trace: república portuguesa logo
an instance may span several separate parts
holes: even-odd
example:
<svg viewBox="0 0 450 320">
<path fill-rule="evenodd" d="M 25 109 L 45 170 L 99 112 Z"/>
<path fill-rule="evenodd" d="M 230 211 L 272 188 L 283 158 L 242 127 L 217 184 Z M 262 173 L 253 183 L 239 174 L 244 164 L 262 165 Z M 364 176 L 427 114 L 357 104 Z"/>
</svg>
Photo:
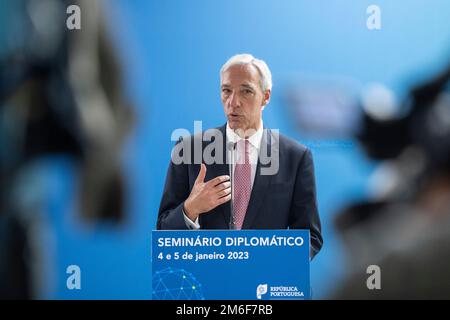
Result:
<svg viewBox="0 0 450 320">
<path fill-rule="evenodd" d="M 256 291 L 256 296 L 258 300 L 262 299 L 265 294 L 269 293 L 268 298 L 271 299 L 300 299 L 304 298 L 304 292 L 299 290 L 298 286 L 274 286 L 270 287 L 266 284 L 258 284 Z"/>
<path fill-rule="evenodd" d="M 258 285 L 256 292 L 257 299 L 262 299 L 262 295 L 266 294 L 267 292 L 268 285 L 266 284 L 262 284 Z"/>
</svg>

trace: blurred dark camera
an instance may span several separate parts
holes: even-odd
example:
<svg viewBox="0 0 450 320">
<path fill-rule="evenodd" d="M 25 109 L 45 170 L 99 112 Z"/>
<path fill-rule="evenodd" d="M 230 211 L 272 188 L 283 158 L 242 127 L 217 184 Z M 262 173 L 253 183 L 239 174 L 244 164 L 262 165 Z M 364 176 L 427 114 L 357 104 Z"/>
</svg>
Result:
<svg viewBox="0 0 450 320">
<path fill-rule="evenodd" d="M 1 202 L 0 217 L 1 242 L 0 259 L 0 297 L 29 298 L 34 296 L 31 288 L 33 266 L 31 256 L 38 255 L 28 244 L 32 241 L 29 231 L 38 224 L 39 209 L 23 205 L 30 188 L 23 188 L 23 177 L 33 171 L 33 163 L 41 158 L 57 155 L 64 155 L 74 160 L 78 167 L 78 210 L 83 221 L 95 223 L 106 221 L 120 223 L 124 219 L 125 186 L 120 161 L 121 147 L 132 125 L 133 115 L 123 93 L 119 64 L 105 26 L 99 1 L 19 0 L 6 2 L 2 9 L 6 10 L 6 41 L 0 52 L 0 195 Z M 68 5 L 77 5 L 82 13 L 81 30 L 70 30 L 66 24 Z"/>
</svg>

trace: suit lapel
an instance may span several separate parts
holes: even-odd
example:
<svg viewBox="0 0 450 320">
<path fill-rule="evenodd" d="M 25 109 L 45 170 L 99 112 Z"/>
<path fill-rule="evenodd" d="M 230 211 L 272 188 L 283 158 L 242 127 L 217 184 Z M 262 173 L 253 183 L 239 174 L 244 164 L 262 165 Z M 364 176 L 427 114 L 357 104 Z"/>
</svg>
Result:
<svg viewBox="0 0 450 320">
<path fill-rule="evenodd" d="M 227 155 L 226 144 L 226 125 L 222 126 L 217 129 L 221 131 L 223 139 L 222 150 L 223 159 L 222 159 L 221 163 L 214 163 L 210 165 L 207 165 L 207 174 L 208 180 L 212 179 L 218 176 L 225 175 L 230 175 L 228 162 L 226 160 Z M 230 201 L 216 208 L 224 218 L 224 228 L 228 228 L 229 226 L 231 207 L 231 201 Z M 205 143 L 204 146 L 205 148 Z"/>
<path fill-rule="evenodd" d="M 263 166 L 260 161 L 260 157 L 258 157 L 258 161 L 256 171 L 255 178 L 248 207 L 244 220 L 243 224 L 242 229 L 248 229 L 252 228 L 252 224 L 259 211 L 266 193 L 268 190 L 272 176 L 273 175 L 261 175 L 261 167 Z M 270 154 L 271 150 L 272 138 L 270 129 L 265 129 L 261 142 L 260 153 L 263 147 L 263 143 L 266 147 Z"/>
</svg>

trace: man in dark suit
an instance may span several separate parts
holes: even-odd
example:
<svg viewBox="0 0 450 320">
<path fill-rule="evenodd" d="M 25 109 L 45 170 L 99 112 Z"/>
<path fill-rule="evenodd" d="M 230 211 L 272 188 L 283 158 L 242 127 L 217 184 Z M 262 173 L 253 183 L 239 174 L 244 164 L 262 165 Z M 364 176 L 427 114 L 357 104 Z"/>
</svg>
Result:
<svg viewBox="0 0 450 320">
<path fill-rule="evenodd" d="M 221 69 L 221 99 L 228 122 L 221 127 L 182 139 L 177 143 L 172 154 L 158 216 L 157 229 L 309 229 L 311 237 L 311 257 L 318 253 L 322 246 L 321 226 L 317 206 L 313 161 L 311 152 L 305 147 L 273 130 L 264 129 L 262 119 L 262 112 L 270 99 L 272 84 L 270 71 L 264 62 L 244 53 L 230 58 Z"/>
</svg>

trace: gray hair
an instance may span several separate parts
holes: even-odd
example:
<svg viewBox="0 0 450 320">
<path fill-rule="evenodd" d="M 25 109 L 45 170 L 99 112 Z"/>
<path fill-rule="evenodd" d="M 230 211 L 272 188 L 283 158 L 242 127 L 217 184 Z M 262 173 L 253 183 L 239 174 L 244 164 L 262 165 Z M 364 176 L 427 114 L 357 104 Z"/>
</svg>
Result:
<svg viewBox="0 0 450 320">
<path fill-rule="evenodd" d="M 268 90 L 272 90 L 272 76 L 270 71 L 267 65 L 263 60 L 257 59 L 250 54 L 238 54 L 231 57 L 222 67 L 220 71 L 220 75 L 222 80 L 223 73 L 230 67 L 234 65 L 253 65 L 258 71 L 260 75 L 261 79 L 261 88 L 264 94 Z"/>
</svg>

